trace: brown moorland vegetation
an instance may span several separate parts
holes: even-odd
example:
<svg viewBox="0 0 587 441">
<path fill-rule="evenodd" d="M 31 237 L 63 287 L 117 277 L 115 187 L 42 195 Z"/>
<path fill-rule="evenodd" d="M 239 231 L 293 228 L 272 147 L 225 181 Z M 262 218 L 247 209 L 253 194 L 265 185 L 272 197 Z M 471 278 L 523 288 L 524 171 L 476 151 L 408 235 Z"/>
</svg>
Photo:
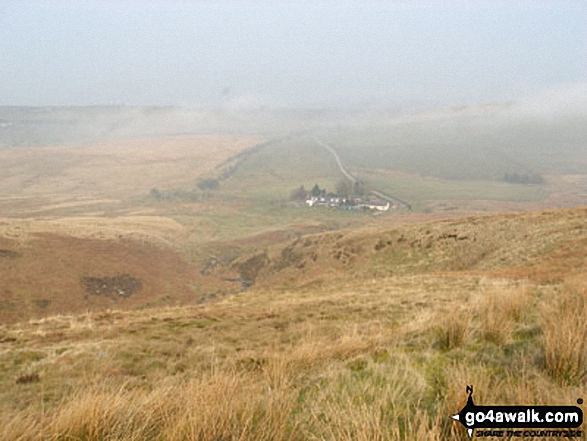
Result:
<svg viewBox="0 0 587 441">
<path fill-rule="evenodd" d="M 185 135 L 153 138 L 141 138 L 111 141 L 85 145 L 38 146 L 0 149 L 0 162 L 2 169 L 0 180 L 0 212 L 4 216 L 49 215 L 81 207 L 86 211 L 92 209 L 100 211 L 107 207 L 119 208 L 119 204 L 131 197 L 147 193 L 154 187 L 175 188 L 195 186 L 196 179 L 244 150 L 261 142 L 261 138 L 224 135 Z"/>
<path fill-rule="evenodd" d="M 304 236 L 285 246 L 270 247 L 257 256 L 240 258 L 239 264 L 245 266 L 254 260 L 264 263 L 257 268 L 259 284 L 289 284 L 296 286 L 319 281 L 328 281 L 342 276 L 359 278 L 426 273 L 476 274 L 517 279 L 528 279 L 538 282 L 560 282 L 568 275 L 583 272 L 587 264 L 587 208 L 577 208 L 568 210 L 551 210 L 532 213 L 473 216 L 434 222 L 425 222 L 388 228 L 359 229 Z"/>
<path fill-rule="evenodd" d="M 111 141 L 85 145 L 36 146 L 1 149 L 0 204 L 0 320 L 5 323 L 53 315 L 102 310 L 115 307 L 124 309 L 160 305 L 194 304 L 240 289 L 239 285 L 212 274 L 204 278 L 200 273 L 200 262 L 188 256 L 186 244 L 192 235 L 205 236 L 206 232 L 180 224 L 155 204 L 142 204 L 135 199 L 148 197 L 150 190 L 156 186 L 163 189 L 194 188 L 200 176 L 212 173 L 225 162 L 259 142 L 257 137 L 188 135 Z"/>
<path fill-rule="evenodd" d="M 234 292 L 237 286 L 212 275 L 204 279 L 199 272 L 199 267 L 189 263 L 178 253 L 169 248 L 135 240 L 117 239 L 106 240 L 82 238 L 45 233 L 38 233 L 22 244 L 6 239 L 0 239 L 0 278 L 2 282 L 0 301 L 0 317 L 3 323 L 58 314 L 103 310 L 111 308 L 122 309 L 195 303 L 202 301 L 209 295 L 215 297 L 220 293 Z"/>
<path fill-rule="evenodd" d="M 0 327 L 0 437 L 4 439 L 45 439 L 124 440 L 131 439 L 256 440 L 397 440 L 468 439 L 464 430 L 450 418 L 466 401 L 465 385 L 474 384 L 476 402 L 490 404 L 549 404 L 572 405 L 587 391 L 585 348 L 587 337 L 585 331 L 587 290 L 584 261 L 587 227 L 587 209 L 574 209 L 527 214 L 490 216 L 412 225 L 396 228 L 311 235 L 281 248 L 269 249 L 257 270 L 256 285 L 247 291 L 198 306 L 158 308 L 122 312 L 115 310 L 31 320 Z"/>
</svg>

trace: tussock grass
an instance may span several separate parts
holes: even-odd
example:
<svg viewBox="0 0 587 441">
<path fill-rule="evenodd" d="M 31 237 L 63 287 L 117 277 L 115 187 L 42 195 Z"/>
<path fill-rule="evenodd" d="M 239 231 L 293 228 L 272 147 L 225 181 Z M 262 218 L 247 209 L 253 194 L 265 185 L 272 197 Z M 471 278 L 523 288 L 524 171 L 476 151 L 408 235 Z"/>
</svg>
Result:
<svg viewBox="0 0 587 441">
<path fill-rule="evenodd" d="M 304 427 L 308 439 L 353 440 L 389 439 L 390 431 L 394 430 L 402 436 L 406 435 L 403 426 L 405 421 L 411 420 L 413 412 L 418 411 L 420 397 L 426 388 L 425 379 L 407 357 L 394 354 L 384 363 L 371 363 L 363 359 L 355 360 L 362 362 L 348 364 L 346 369 L 329 372 L 327 386 L 311 388 L 305 397 L 310 415 Z"/>
<path fill-rule="evenodd" d="M 517 324 L 525 319 L 531 309 L 532 296 L 531 288 L 527 283 L 523 283 L 517 286 L 508 286 L 496 282 L 483 290 L 478 300 L 476 311 L 478 318 L 480 332 L 483 338 L 488 341 L 500 344 L 506 343 L 512 338 L 512 334 Z"/>
<path fill-rule="evenodd" d="M 436 343 L 441 350 L 449 350 L 457 348 L 465 344 L 470 336 L 471 316 L 469 312 L 463 309 L 459 309 L 454 312 L 450 311 L 443 311 L 439 313 L 435 320 L 437 323 L 433 328 L 436 339 Z"/>
<path fill-rule="evenodd" d="M 468 440 L 465 430 L 449 418 L 466 403 L 465 386 L 473 385 L 476 404 L 574 404 L 585 392 L 586 310 L 585 278 L 581 275 L 569 276 L 564 284 L 498 278 L 494 272 L 469 273 L 453 272 L 364 277 L 358 274 L 304 287 L 253 288 L 244 293 L 201 306 L 94 313 L 79 317 L 62 316 L 1 327 L 0 370 L 0 439 L 46 440 L 151 440 L 174 439 L 211 441 L 240 440 Z M 15 379 L 26 373 L 38 373 L 40 382 L 16 384 Z"/>
<path fill-rule="evenodd" d="M 361 326 L 338 329 L 338 336 L 313 329 L 300 342 L 246 350 L 260 363 L 238 364 L 239 356 L 216 360 L 208 369 L 191 370 L 182 375 L 171 376 L 163 372 L 147 382 L 113 380 L 94 372 L 87 386 L 79 387 L 56 403 L 43 408 L 32 406 L 2 413 L 0 435 L 5 439 L 157 440 L 172 439 L 212 441 L 223 440 L 419 440 L 466 439 L 465 431 L 447 417 L 459 410 L 466 401 L 465 385 L 474 384 L 476 402 L 490 404 L 533 403 L 564 402 L 575 399 L 580 389 L 564 390 L 530 363 L 520 371 L 499 374 L 492 365 L 475 363 L 474 352 L 471 361 L 463 362 L 431 348 L 416 352 L 405 351 L 392 333 L 361 331 Z M 464 357 L 470 350 L 470 339 L 456 348 Z"/>
<path fill-rule="evenodd" d="M 208 378 L 170 386 L 159 386 L 150 391 L 145 390 L 96 386 L 78 392 L 49 413 L 36 416 L 31 425 L 29 419 L 18 415 L 3 429 L 6 439 L 13 439 L 20 429 L 26 434 L 22 439 L 146 440 L 153 439 L 209 440 L 230 439 L 246 439 L 275 440 L 286 439 L 286 420 L 295 402 L 285 388 L 274 390 L 263 388 L 263 383 L 253 382 L 238 373 L 215 373 Z"/>
<path fill-rule="evenodd" d="M 584 278 L 575 277 L 565 281 L 562 288 L 551 302 L 543 307 L 541 313 L 541 326 L 543 334 L 543 340 L 545 359 L 545 370 L 556 380 L 564 384 L 577 384 L 587 377 L 587 283 Z"/>
</svg>

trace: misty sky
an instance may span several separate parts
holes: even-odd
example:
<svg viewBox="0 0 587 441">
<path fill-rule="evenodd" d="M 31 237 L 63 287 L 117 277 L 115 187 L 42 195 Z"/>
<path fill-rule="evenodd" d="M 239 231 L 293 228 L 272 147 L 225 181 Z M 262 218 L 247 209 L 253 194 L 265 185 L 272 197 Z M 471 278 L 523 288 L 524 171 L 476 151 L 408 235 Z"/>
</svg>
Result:
<svg viewBox="0 0 587 441">
<path fill-rule="evenodd" d="M 234 108 L 298 106 L 416 108 L 509 100 L 587 83 L 587 1 L 574 1 L 405 1 L 295 2 L 221 1 L 51 1 L 1 0 L 0 5 L 0 105 L 86 105 L 109 104 L 146 105 L 228 106 Z"/>
</svg>

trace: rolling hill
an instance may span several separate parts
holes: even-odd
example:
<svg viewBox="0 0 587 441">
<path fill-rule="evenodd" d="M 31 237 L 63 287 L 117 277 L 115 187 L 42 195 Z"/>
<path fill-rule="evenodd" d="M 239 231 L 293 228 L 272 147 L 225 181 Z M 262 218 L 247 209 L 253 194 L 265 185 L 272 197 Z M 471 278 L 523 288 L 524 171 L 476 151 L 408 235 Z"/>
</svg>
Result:
<svg viewBox="0 0 587 441">
<path fill-rule="evenodd" d="M 150 308 L 126 311 L 112 309 L 76 315 L 59 315 L 0 327 L 0 435 L 6 439 L 248 439 L 252 440 L 355 439 L 468 439 L 465 431 L 448 417 L 466 402 L 465 385 L 473 384 L 478 403 L 574 405 L 587 388 L 586 346 L 587 290 L 584 259 L 587 254 L 587 209 L 576 209 L 471 217 L 401 226 L 357 229 L 307 235 L 236 259 L 228 267 L 255 282 L 248 290 L 199 305 Z M 18 260 L 5 242 L 4 264 Z M 153 251 L 152 259 L 170 258 Z"/>
<path fill-rule="evenodd" d="M 533 213 L 466 217 L 443 221 L 406 225 L 393 229 L 377 227 L 366 230 L 340 230 L 331 233 L 302 236 L 286 246 L 270 247 L 254 256 L 242 258 L 236 265 L 246 274 L 251 273 L 261 286 L 280 284 L 297 286 L 318 281 L 325 282 L 343 277 L 356 278 L 447 272 L 482 273 L 548 282 L 560 281 L 566 275 L 583 271 L 587 262 L 587 210 L 582 208 L 563 211 L 552 210 Z"/>
</svg>

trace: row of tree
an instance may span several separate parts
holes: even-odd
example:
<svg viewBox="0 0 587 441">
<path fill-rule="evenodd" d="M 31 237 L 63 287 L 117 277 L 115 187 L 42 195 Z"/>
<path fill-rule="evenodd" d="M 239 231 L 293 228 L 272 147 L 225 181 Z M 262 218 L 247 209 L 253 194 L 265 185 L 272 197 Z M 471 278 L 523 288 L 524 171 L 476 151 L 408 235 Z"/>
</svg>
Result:
<svg viewBox="0 0 587 441">
<path fill-rule="evenodd" d="M 504 181 L 511 183 L 532 184 L 544 184 L 545 180 L 541 174 L 537 172 L 533 173 L 519 173 L 516 172 L 512 173 L 505 173 L 504 177 Z"/>
<path fill-rule="evenodd" d="M 314 185 L 311 190 L 307 190 L 303 185 L 292 192 L 291 197 L 292 200 L 304 200 L 309 197 L 338 197 L 348 199 L 363 197 L 366 193 L 364 181 L 351 182 L 345 179 L 342 179 L 337 183 L 335 192 L 329 191 L 325 188 L 321 188 L 318 184 Z"/>
<path fill-rule="evenodd" d="M 157 188 L 152 188 L 150 191 L 151 198 L 158 200 L 164 200 L 181 199 L 185 200 L 196 201 L 203 197 L 209 197 L 211 191 L 217 190 L 220 186 L 219 179 L 210 178 L 199 180 L 196 185 L 200 192 L 199 194 L 196 189 L 188 190 L 160 190 Z"/>
</svg>

